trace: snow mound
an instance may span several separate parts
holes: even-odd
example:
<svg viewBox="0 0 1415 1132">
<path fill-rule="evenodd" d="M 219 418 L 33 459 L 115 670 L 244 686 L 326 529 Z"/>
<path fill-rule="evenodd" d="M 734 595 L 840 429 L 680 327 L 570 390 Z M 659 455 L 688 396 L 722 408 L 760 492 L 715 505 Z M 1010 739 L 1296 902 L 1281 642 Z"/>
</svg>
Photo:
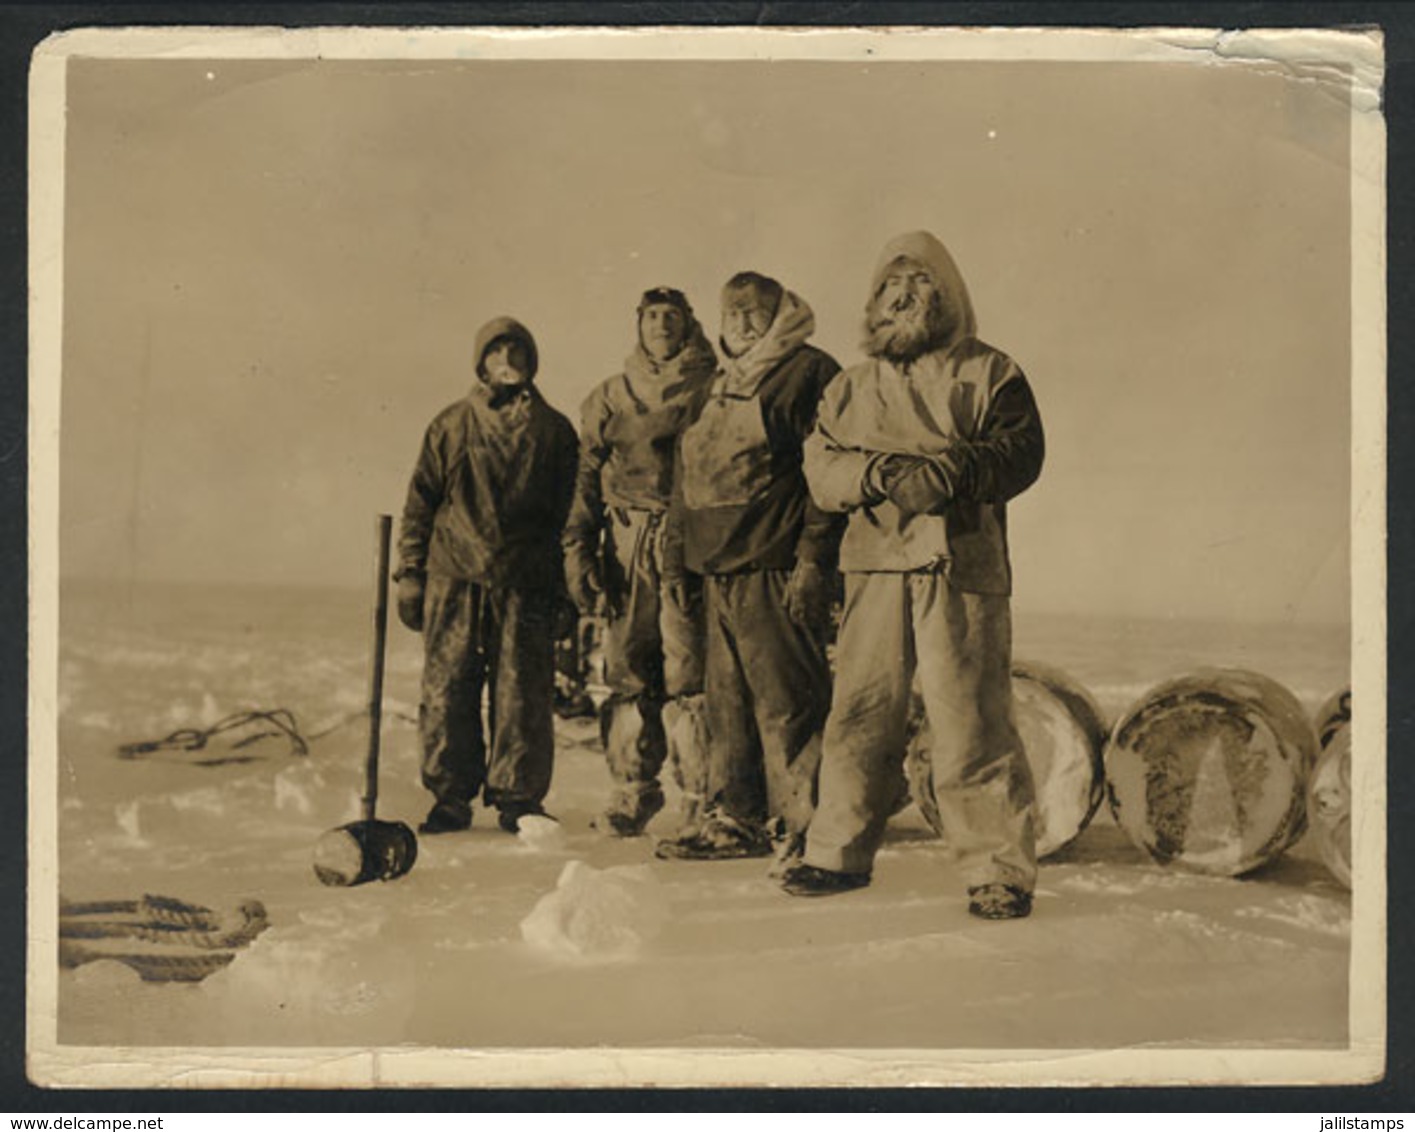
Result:
<svg viewBox="0 0 1415 1132">
<path fill-rule="evenodd" d="M 570 962 L 627 960 L 638 956 L 661 932 L 668 918 L 668 899 L 649 866 L 619 866 L 600 871 L 578 860 L 571 860 L 561 872 L 556 889 L 542 897 L 521 924 L 521 936 L 534 950 L 553 958 Z"/>
<path fill-rule="evenodd" d="M 383 1015 L 395 1025 L 415 999 L 411 973 L 401 960 L 382 948 L 363 946 L 332 933 L 312 934 L 306 931 L 274 929 L 237 955 L 231 965 L 207 979 L 200 988 L 215 1019 L 238 1011 L 271 1019 L 296 1015 L 309 1018 L 322 1034 L 338 1035 L 340 1018 Z"/>
<path fill-rule="evenodd" d="M 1281 894 L 1268 905 L 1235 909 L 1234 915 L 1247 919 L 1265 919 L 1292 926 L 1317 935 L 1338 938 L 1349 938 L 1351 927 L 1350 909 L 1344 900 L 1327 898 L 1311 893 Z"/>
<path fill-rule="evenodd" d="M 105 958 L 86 963 L 72 971 L 73 984 L 87 991 L 102 994 L 125 990 L 137 986 L 141 980 L 137 972 L 125 964 L 112 959 Z"/>
</svg>

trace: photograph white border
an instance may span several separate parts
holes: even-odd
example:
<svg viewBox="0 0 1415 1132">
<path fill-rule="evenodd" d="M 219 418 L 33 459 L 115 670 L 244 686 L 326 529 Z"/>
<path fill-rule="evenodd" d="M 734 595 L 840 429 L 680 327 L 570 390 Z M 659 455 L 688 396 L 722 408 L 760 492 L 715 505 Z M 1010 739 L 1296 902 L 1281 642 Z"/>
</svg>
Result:
<svg viewBox="0 0 1415 1132">
<path fill-rule="evenodd" d="M 79 29 L 51 36 L 35 50 L 30 78 L 30 259 L 29 810 L 27 1066 L 34 1082 L 55 1087 L 644 1086 L 985 1086 L 1362 1083 L 1384 1073 L 1386 1040 L 1386 678 L 1385 127 L 1382 112 L 1383 43 L 1379 31 L 1042 28 L 723 29 L 191 28 Z M 1176 62 L 1200 66 L 1280 66 L 1307 80 L 1326 83 L 1351 105 L 1352 365 L 1352 681 L 1361 709 L 1353 722 L 1353 905 L 1348 1049 L 1313 1051 L 1265 1049 L 975 1050 L 667 1050 L 104 1048 L 61 1046 L 57 1040 L 57 764 L 60 392 L 62 363 L 66 73 L 70 58 L 716 60 L 1006 60 Z"/>
</svg>

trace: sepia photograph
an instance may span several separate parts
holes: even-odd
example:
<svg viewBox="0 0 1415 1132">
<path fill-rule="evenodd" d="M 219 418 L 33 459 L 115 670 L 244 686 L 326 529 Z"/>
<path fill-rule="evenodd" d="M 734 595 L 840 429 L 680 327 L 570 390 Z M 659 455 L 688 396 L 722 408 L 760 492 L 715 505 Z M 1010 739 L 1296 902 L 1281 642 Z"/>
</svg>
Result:
<svg viewBox="0 0 1415 1132">
<path fill-rule="evenodd" d="M 1377 30 L 200 28 L 76 29 L 41 43 L 31 69 L 29 1076 L 39 1085 L 97 1087 L 1355 1084 L 1385 1070 L 1385 352 L 1383 46 Z"/>
</svg>

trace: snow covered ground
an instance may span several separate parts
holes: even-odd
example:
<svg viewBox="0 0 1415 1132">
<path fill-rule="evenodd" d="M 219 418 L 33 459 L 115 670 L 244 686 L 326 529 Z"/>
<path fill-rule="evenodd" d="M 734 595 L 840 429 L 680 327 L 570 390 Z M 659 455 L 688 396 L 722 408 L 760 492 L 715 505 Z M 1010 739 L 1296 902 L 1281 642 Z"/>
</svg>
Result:
<svg viewBox="0 0 1415 1132">
<path fill-rule="evenodd" d="M 607 784 L 593 723 L 562 723 L 550 806 L 563 830 L 536 843 L 500 832 L 482 809 L 469 833 L 421 839 L 417 866 L 403 879 L 343 890 L 320 886 L 309 864 L 319 834 L 359 815 L 368 622 L 364 597 L 211 588 L 147 592 L 66 584 L 61 601 L 59 887 L 66 900 L 129 899 L 156 893 L 224 909 L 251 897 L 265 904 L 272 925 L 226 968 L 196 985 L 146 984 L 123 965 L 104 960 L 59 973 L 59 1042 L 63 1045 L 563 1047 L 895 1048 L 1344 1047 L 1351 902 L 1306 844 L 1245 880 L 1217 879 L 1158 869 L 1132 848 L 1104 810 L 1077 842 L 1043 866 L 1034 916 L 1026 922 L 991 924 L 970 919 L 947 851 L 912 807 L 896 819 L 868 890 L 816 902 L 791 899 L 766 880 L 764 862 L 655 862 L 651 840 L 605 841 L 587 827 Z M 1150 684 L 1198 665 L 1243 665 L 1280 679 L 1311 708 L 1348 680 L 1343 632 L 1029 617 L 1017 615 L 1017 655 L 1060 666 L 1090 689 L 1112 719 Z M 597 869 L 627 867 L 642 934 L 606 958 L 576 958 L 527 943 L 520 926 L 574 860 Z M 246 760 L 201 767 L 178 755 L 119 760 L 118 745 L 212 722 L 238 709 L 289 707 L 306 735 L 325 732 L 302 758 L 280 737 L 228 752 Z M 429 801 L 417 783 L 414 713 L 420 658 L 416 638 L 396 627 L 390 639 L 380 815 L 417 824 Z"/>
</svg>

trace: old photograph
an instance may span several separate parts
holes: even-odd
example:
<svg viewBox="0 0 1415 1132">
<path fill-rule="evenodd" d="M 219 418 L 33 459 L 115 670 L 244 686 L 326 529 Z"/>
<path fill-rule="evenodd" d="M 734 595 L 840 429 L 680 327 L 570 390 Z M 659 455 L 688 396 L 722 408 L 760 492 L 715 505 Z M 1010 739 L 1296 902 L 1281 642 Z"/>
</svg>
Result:
<svg viewBox="0 0 1415 1132">
<path fill-rule="evenodd" d="M 1062 29 L 609 30 L 147 28 L 58 34 L 36 51 L 31 86 L 31 576 L 29 1073 L 40 1084 L 122 1087 L 1355 1083 L 1380 1077 L 1385 1055 L 1384 163 L 1379 32 Z"/>
</svg>

